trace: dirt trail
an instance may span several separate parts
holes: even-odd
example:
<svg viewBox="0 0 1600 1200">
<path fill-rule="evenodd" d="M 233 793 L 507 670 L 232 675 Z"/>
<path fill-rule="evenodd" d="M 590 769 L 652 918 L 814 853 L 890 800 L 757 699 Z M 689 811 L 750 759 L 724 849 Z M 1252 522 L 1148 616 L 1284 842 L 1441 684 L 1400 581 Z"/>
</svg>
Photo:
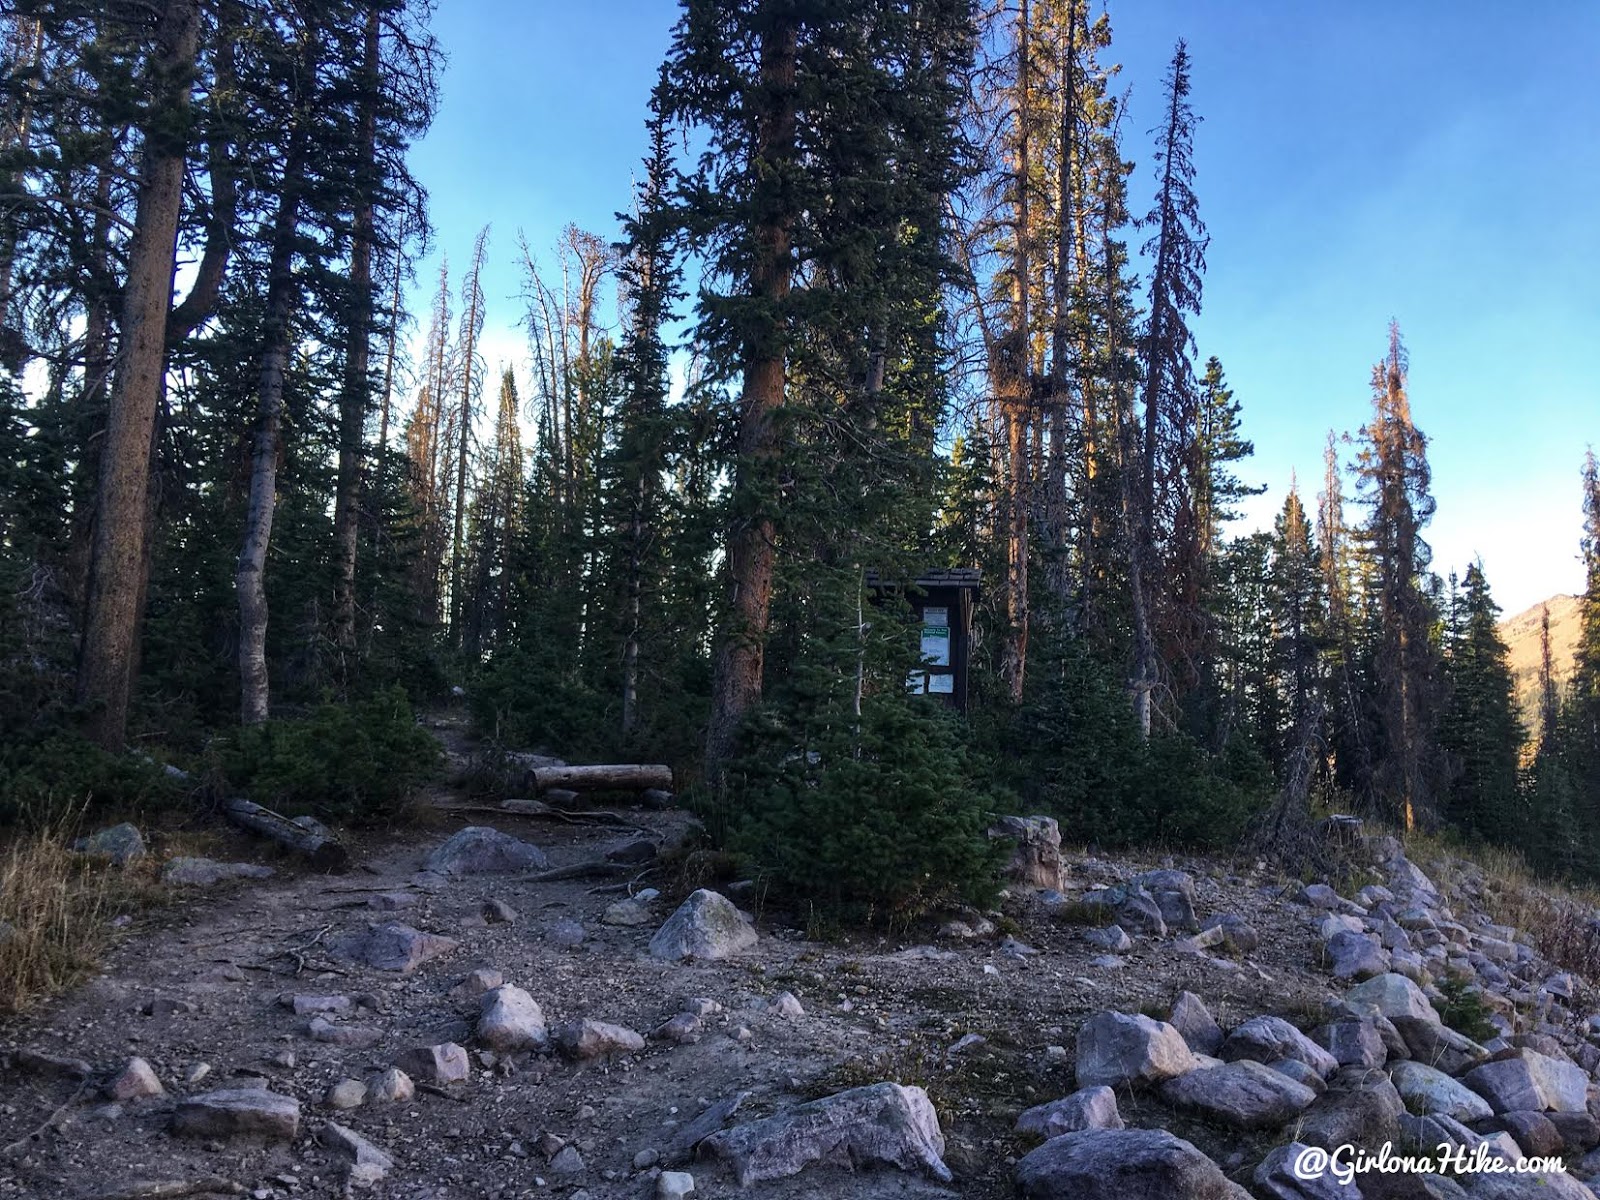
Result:
<svg viewBox="0 0 1600 1200">
<path fill-rule="evenodd" d="M 890 1078 L 927 1087 L 941 1113 L 957 1183 L 947 1190 L 890 1170 L 849 1177 L 831 1166 L 740 1192 L 721 1163 L 693 1163 L 698 1196 L 1010 1196 L 1011 1163 L 1027 1148 L 1010 1131 L 1017 1111 L 1072 1090 L 1071 1048 L 1074 1028 L 1088 1011 L 1165 1006 L 1180 988 L 1201 993 L 1221 1021 L 1265 1011 L 1297 1012 L 1331 994 L 1304 918 L 1219 862 L 1178 862 L 1196 875 L 1200 913 L 1239 912 L 1262 933 L 1262 947 L 1241 964 L 1221 964 L 1142 939 L 1115 971 L 1089 965 L 1102 952 L 1035 908 L 1008 906 L 1005 928 L 1040 954 L 1014 959 L 995 940 L 873 939 L 821 944 L 763 913 L 756 950 L 732 962 L 674 965 L 650 958 L 645 947 L 671 905 L 659 900 L 650 923 L 630 928 L 602 924 L 603 911 L 620 896 L 606 881 L 535 882 L 514 875 L 416 881 L 420 858 L 460 826 L 485 823 L 541 846 L 555 868 L 592 859 L 635 833 L 507 816 L 474 815 L 360 847 L 358 869 L 339 877 L 297 874 L 281 859 L 278 878 L 187 895 L 129 931 L 92 982 L 0 1032 L 0 1049 L 31 1048 L 87 1060 L 98 1072 L 90 1087 L 13 1072 L 0 1077 L 0 1145 L 25 1137 L 61 1108 L 57 1121 L 0 1167 L 0 1197 L 96 1198 L 134 1181 L 223 1177 L 256 1198 L 344 1196 L 344 1171 L 312 1135 L 331 1117 L 393 1155 L 395 1168 L 365 1195 L 400 1198 L 653 1197 L 652 1174 L 633 1165 L 666 1148 L 675 1129 L 724 1096 L 750 1092 L 741 1119 L 856 1084 Z M 471 1038 L 477 1004 L 449 994 L 468 970 L 490 966 L 533 995 L 550 1024 L 590 1017 L 648 1032 L 679 1009 L 683 997 L 708 997 L 723 1006 L 697 1044 L 655 1043 L 615 1063 L 577 1066 L 542 1055 L 482 1056 Z M 167 1130 L 175 1103 L 186 1095 L 259 1083 L 302 1102 L 301 1134 L 292 1144 L 261 1146 L 177 1139 Z M 321 1100 L 340 1078 L 364 1079 L 408 1048 L 448 1041 L 468 1046 L 474 1061 L 469 1081 L 404 1104 L 331 1112 Z M 350 964 L 330 952 L 342 937 L 389 918 L 460 940 L 458 949 L 402 978 Z M 382 1029 L 382 1041 L 364 1050 L 312 1041 L 282 995 L 373 993 L 380 1008 L 355 1020 Z M 166 1095 L 113 1106 L 95 1088 L 136 1054 L 151 1063 Z M 692 825 L 685 813 L 621 809 L 615 815 L 669 845 Z M 1126 877 L 1159 861 L 1073 860 L 1069 872 L 1080 885 Z M 576 1146 L 584 1164 L 577 1175 L 556 1174 L 546 1133 Z M 1183 1130 L 1225 1165 L 1237 1136 Z M 766 1006 L 785 989 L 801 999 L 805 1015 L 787 1019 Z M 485 924 L 481 907 L 493 897 L 519 914 L 513 924 Z M 1132 1123 L 1182 1127 L 1170 1113 L 1125 1111 Z M 398 913 L 368 907 L 389 891 L 416 897 Z M 564 946 L 557 922 L 580 922 L 585 940 Z M 467 750 L 458 728 L 439 731 L 455 756 Z M 969 1032 L 985 1043 L 951 1056 L 947 1049 Z"/>
</svg>

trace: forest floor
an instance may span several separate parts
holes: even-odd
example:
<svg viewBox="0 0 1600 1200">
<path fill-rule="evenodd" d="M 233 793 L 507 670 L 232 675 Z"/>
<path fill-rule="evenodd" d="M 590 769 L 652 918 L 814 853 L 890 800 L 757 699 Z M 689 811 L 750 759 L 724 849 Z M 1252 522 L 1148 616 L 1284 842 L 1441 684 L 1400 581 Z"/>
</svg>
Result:
<svg viewBox="0 0 1600 1200">
<path fill-rule="evenodd" d="M 1181 954 L 1169 942 L 1140 938 L 1118 967 L 1092 965 L 1104 952 L 1027 900 L 1006 901 L 999 928 L 1039 953 L 1013 958 L 1001 939 L 950 940 L 931 927 L 904 936 L 814 941 L 778 913 L 758 913 L 759 945 L 736 960 L 672 965 L 649 956 L 645 947 L 677 896 L 662 897 L 649 924 L 618 928 L 600 919 L 620 893 L 595 879 L 535 882 L 512 874 L 417 880 L 421 858 L 460 826 L 487 823 L 542 847 L 554 868 L 593 859 L 642 830 L 667 847 L 691 832 L 692 818 L 678 810 L 611 809 L 616 828 L 443 811 L 461 798 L 443 788 L 423 826 L 359 843 L 356 869 L 340 877 L 308 873 L 274 856 L 275 877 L 186 893 L 136 919 L 89 982 L 0 1029 L 0 1052 L 28 1048 L 87 1061 L 97 1072 L 87 1084 L 10 1070 L 0 1077 L 0 1199 L 110 1197 L 140 1181 L 225 1180 L 256 1199 L 345 1195 L 345 1170 L 314 1134 L 333 1118 L 391 1154 L 395 1167 L 365 1195 L 416 1200 L 653 1197 L 648 1161 L 681 1125 L 721 1098 L 748 1091 L 740 1121 L 861 1083 L 890 1079 L 926 1087 L 942 1118 L 955 1184 L 941 1188 L 906 1173 L 815 1167 L 794 1178 L 739 1190 L 725 1164 L 694 1162 L 695 1196 L 1011 1196 L 1012 1166 L 1029 1145 L 1011 1131 L 1018 1111 L 1072 1091 L 1071 1047 L 1078 1022 L 1099 1008 L 1163 1012 L 1180 989 L 1199 993 L 1223 1025 L 1265 1011 L 1303 1022 L 1337 991 L 1320 963 L 1320 940 L 1305 911 L 1277 897 L 1283 883 L 1252 864 L 1205 858 L 1070 857 L 1071 886 L 1084 888 L 1171 864 L 1194 874 L 1199 914 L 1237 912 L 1261 932 L 1261 947 L 1238 962 Z M 684 997 L 707 997 L 723 1006 L 695 1045 L 650 1041 L 641 1053 L 580 1066 L 538 1055 L 483 1056 L 471 1038 L 477 1003 L 451 994 L 466 972 L 488 966 L 534 995 L 550 1024 L 589 1017 L 648 1032 L 680 1009 Z M 168 1131 L 174 1106 L 187 1095 L 261 1084 L 302 1104 L 299 1137 L 273 1146 L 178 1138 Z M 471 1049 L 471 1078 L 402 1103 L 333 1112 L 322 1102 L 329 1085 L 386 1068 L 402 1050 L 453 1041 Z M 458 948 L 403 977 L 357 966 L 330 953 L 341 937 L 390 918 L 459 940 Z M 382 1032 L 377 1044 L 361 1048 L 312 1041 L 282 996 L 364 993 L 377 1002 L 357 1020 Z M 1143 1099 L 1124 1103 L 1129 1124 L 1170 1127 L 1236 1170 L 1250 1157 L 1242 1135 L 1202 1128 Z M 97 1091 L 133 1055 L 149 1061 L 165 1094 L 112 1105 Z M 583 1162 L 573 1175 L 548 1159 L 559 1142 L 575 1145 Z M 378 912 L 368 902 L 386 892 L 414 897 L 402 912 Z M 491 898 L 516 910 L 515 922 L 487 924 L 481 912 Z M 784 990 L 799 998 L 804 1015 L 781 1016 L 768 1003 Z M 457 760 L 465 748 L 459 726 L 438 729 Z M 579 922 L 584 940 L 570 947 L 558 933 Z"/>
</svg>

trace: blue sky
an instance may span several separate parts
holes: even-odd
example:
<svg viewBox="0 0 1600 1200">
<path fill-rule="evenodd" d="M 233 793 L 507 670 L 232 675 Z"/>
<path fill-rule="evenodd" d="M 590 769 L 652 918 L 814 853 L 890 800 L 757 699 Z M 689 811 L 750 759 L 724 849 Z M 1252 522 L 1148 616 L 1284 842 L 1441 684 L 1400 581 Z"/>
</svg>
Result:
<svg viewBox="0 0 1600 1200">
<path fill-rule="evenodd" d="M 1146 131 L 1155 122 L 1162 72 L 1176 36 L 1187 37 L 1194 60 L 1197 190 L 1211 237 L 1204 312 L 1195 326 L 1201 353 L 1222 358 L 1258 452 L 1248 472 L 1271 489 L 1246 519 L 1269 520 L 1296 469 L 1307 497 L 1317 492 L 1325 432 L 1356 430 L 1369 412 L 1369 368 L 1383 353 L 1389 318 L 1399 319 L 1411 355 L 1413 416 L 1429 438 L 1438 513 L 1428 533 L 1441 573 L 1482 556 L 1497 598 L 1508 613 L 1582 585 L 1578 472 L 1585 447 L 1600 440 L 1600 3 L 1565 0 L 1522 6 L 1446 0 L 1273 0 L 1128 0 L 1110 5 L 1123 86 L 1133 88 L 1127 151 L 1141 163 L 1130 198 L 1136 212 L 1147 207 L 1152 180 Z M 590 7 L 546 0 L 442 0 L 433 25 L 450 59 L 436 125 L 415 153 L 414 167 L 431 192 L 438 247 L 461 265 L 479 225 L 492 223 L 485 350 L 489 368 L 523 361 L 516 231 L 543 252 L 568 222 L 611 236 L 644 147 L 644 106 L 677 13 L 671 0 L 609 0 Z M 418 271 L 427 291 L 437 259 Z"/>
</svg>

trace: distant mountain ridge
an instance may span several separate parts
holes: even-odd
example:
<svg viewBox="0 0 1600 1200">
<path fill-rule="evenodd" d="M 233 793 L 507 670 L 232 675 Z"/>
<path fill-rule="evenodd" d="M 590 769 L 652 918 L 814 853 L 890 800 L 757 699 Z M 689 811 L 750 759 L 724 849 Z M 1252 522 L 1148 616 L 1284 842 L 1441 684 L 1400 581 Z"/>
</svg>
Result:
<svg viewBox="0 0 1600 1200">
<path fill-rule="evenodd" d="M 1541 614 L 1547 609 L 1549 614 L 1552 673 L 1560 689 L 1564 691 L 1571 677 L 1581 626 L 1581 602 L 1579 596 L 1557 595 L 1499 622 L 1499 630 L 1508 647 L 1517 700 L 1525 725 L 1533 737 L 1538 738 L 1539 677 L 1541 662 Z"/>
</svg>

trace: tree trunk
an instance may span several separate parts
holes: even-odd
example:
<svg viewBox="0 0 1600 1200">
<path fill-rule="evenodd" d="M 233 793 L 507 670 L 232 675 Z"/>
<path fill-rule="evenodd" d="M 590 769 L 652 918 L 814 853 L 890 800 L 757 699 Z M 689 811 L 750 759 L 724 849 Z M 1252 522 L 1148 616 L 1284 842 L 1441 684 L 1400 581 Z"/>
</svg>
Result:
<svg viewBox="0 0 1600 1200">
<path fill-rule="evenodd" d="M 368 173 L 357 200 L 353 223 L 349 283 L 353 300 L 347 335 L 346 366 L 339 408 L 339 453 L 334 518 L 335 578 L 333 631 L 347 682 L 355 663 L 355 591 L 357 567 L 358 524 L 363 434 L 368 409 L 370 344 L 373 311 L 371 266 L 374 234 L 374 193 L 379 185 L 376 155 L 376 93 L 379 85 L 380 13 L 374 4 L 367 14 L 361 109 L 362 166 Z"/>
<path fill-rule="evenodd" d="M 774 417 L 785 401 L 786 376 L 785 327 L 780 314 L 789 293 L 793 266 L 791 243 L 794 213 L 779 208 L 757 226 L 750 278 L 751 293 L 769 305 L 771 314 L 764 336 L 752 337 L 746 345 L 734 499 L 738 515 L 727 539 L 729 614 L 716 659 L 706 753 L 707 776 L 716 787 L 745 714 L 760 701 L 776 551 L 772 501 L 764 495 L 778 447 Z M 759 109 L 756 115 L 756 138 L 750 155 L 753 170 L 781 172 L 794 155 L 796 115 L 795 86 L 798 32 L 792 16 L 775 20 L 761 36 Z"/>
<path fill-rule="evenodd" d="M 533 768 L 529 773 L 529 780 L 538 792 L 558 788 L 574 790 L 643 790 L 655 788 L 669 790 L 674 786 L 670 766 L 650 764 L 611 764 L 604 765 Z"/>
<path fill-rule="evenodd" d="M 239 658 L 241 689 L 241 722 L 247 725 L 265 721 L 269 714 L 269 683 L 266 656 L 268 614 L 264 574 L 275 509 L 277 472 L 280 453 L 284 382 L 290 349 L 291 317 L 298 286 L 292 273 L 301 194 L 301 178 L 306 155 L 305 136 L 297 116 L 284 169 L 282 189 L 270 253 L 258 395 L 257 428 L 253 440 L 251 477 L 243 543 L 236 570 L 236 588 L 240 613 Z M 309 89 L 314 73 L 314 62 L 309 62 L 301 85 Z"/>
<path fill-rule="evenodd" d="M 124 743 L 148 547 L 144 516 L 148 502 L 150 445 L 165 370 L 167 321 L 170 308 L 186 148 L 186 121 L 198 45 L 199 21 L 196 0 L 167 0 L 158 32 L 158 48 L 151 64 L 155 99 L 144 148 L 134 231 L 130 240 L 117 369 L 103 442 L 88 604 L 81 652 L 77 691 L 79 703 L 91 708 L 86 728 L 92 738 L 109 749 Z"/>
<path fill-rule="evenodd" d="M 305 856 L 314 868 L 325 871 L 342 872 L 349 866 L 349 853 L 320 822 L 308 817 L 290 819 L 245 799 L 237 798 L 222 802 L 223 813 L 230 822 L 274 841 Z"/>
<path fill-rule="evenodd" d="M 466 491 L 471 436 L 472 414 L 471 404 L 474 378 L 474 361 L 478 328 L 481 323 L 483 304 L 480 281 L 488 230 L 487 226 L 478 237 L 469 274 L 465 282 L 466 308 L 463 314 L 463 334 L 462 389 L 457 420 L 457 456 L 453 520 L 449 619 L 451 640 L 459 649 L 463 644 L 464 590 L 462 576 L 464 555 Z"/>
</svg>

